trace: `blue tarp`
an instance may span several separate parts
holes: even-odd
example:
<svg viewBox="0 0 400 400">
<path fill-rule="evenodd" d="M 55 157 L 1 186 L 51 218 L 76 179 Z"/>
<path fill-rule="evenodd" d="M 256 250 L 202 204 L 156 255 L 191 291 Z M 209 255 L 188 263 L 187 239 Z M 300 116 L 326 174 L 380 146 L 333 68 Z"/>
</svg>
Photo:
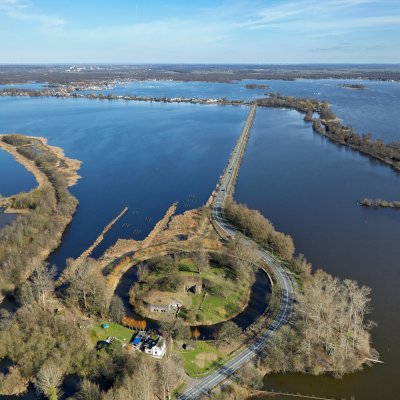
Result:
<svg viewBox="0 0 400 400">
<path fill-rule="evenodd" d="M 142 338 L 137 337 L 133 340 L 133 344 L 136 345 L 140 343 L 141 339 Z"/>
</svg>

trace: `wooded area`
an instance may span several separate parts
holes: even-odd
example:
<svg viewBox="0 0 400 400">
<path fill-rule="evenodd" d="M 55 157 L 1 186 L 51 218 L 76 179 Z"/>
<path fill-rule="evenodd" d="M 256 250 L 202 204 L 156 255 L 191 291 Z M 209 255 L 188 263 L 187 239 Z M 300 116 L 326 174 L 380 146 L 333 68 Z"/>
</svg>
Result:
<svg viewBox="0 0 400 400">
<path fill-rule="evenodd" d="M 28 159 L 34 161 L 35 165 L 45 174 L 49 182 L 27 193 L 23 193 L 13 196 L 10 200 L 13 209 L 29 211 L 19 215 L 13 223 L 0 231 L 0 297 L 21 284 L 30 274 L 36 264 L 41 263 L 41 259 L 57 247 L 62 234 L 70 221 L 79 202 L 68 192 L 68 181 L 69 175 L 64 173 L 63 169 L 59 167 L 60 160 L 43 145 L 40 141 L 20 135 L 7 135 L 3 137 L 3 141 L 17 147 L 19 153 Z"/>
<path fill-rule="evenodd" d="M 289 325 L 284 327 L 275 334 L 265 356 L 261 361 L 261 365 L 268 368 L 272 372 L 309 372 L 313 374 L 330 373 L 337 377 L 360 369 L 367 360 L 379 358 L 377 352 L 371 348 L 369 331 L 374 326 L 373 322 L 365 320 L 371 310 L 370 305 L 370 288 L 363 286 L 359 286 L 355 281 L 347 279 L 343 280 L 334 277 L 323 271 L 319 270 L 304 280 L 304 286 L 295 309 L 295 323 L 293 327 Z"/>
</svg>

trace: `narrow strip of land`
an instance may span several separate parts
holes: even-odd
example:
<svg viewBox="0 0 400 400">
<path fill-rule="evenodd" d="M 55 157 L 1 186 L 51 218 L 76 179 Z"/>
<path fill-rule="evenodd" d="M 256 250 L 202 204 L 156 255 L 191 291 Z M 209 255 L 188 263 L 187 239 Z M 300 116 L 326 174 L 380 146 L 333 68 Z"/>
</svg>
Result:
<svg viewBox="0 0 400 400">
<path fill-rule="evenodd" d="M 273 322 L 257 337 L 247 347 L 217 370 L 205 378 L 197 380 L 196 384 L 179 397 L 180 400 L 191 400 L 199 398 L 203 394 L 208 393 L 212 388 L 218 385 L 265 349 L 273 333 L 289 322 L 292 314 L 292 310 L 295 297 L 295 290 L 291 275 L 283 264 L 272 256 L 267 250 L 257 246 L 259 255 L 262 260 L 266 262 L 275 278 L 276 282 L 276 286 L 274 290 L 280 290 L 280 304 L 274 316 Z M 241 161 L 245 151 L 251 127 L 256 111 L 254 105 L 250 111 L 221 181 L 217 188 L 217 193 L 213 204 L 212 213 L 212 221 L 218 232 L 224 237 L 228 239 L 234 238 L 238 230 L 225 219 L 223 210 L 225 202 L 232 191 L 233 193 L 235 181 L 239 170 Z M 250 246 L 254 247 L 255 244 L 249 239 L 245 238 L 245 242 Z"/>
</svg>

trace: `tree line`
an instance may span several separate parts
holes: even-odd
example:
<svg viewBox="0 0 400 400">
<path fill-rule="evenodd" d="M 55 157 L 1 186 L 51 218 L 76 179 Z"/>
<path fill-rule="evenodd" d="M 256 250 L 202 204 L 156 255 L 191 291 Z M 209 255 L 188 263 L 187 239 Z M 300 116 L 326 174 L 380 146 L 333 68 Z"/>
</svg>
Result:
<svg viewBox="0 0 400 400">
<path fill-rule="evenodd" d="M 332 111 L 327 102 L 308 98 L 299 98 L 292 96 L 283 96 L 278 93 L 270 93 L 269 97 L 256 100 L 257 105 L 263 107 L 290 108 L 305 114 L 304 120 L 307 122 L 312 122 L 314 131 L 327 137 L 333 141 L 342 145 L 348 146 L 369 156 L 380 160 L 387 164 L 391 165 L 395 170 L 400 170 L 400 142 L 386 143 L 379 139 L 372 139 L 371 133 L 365 134 L 358 134 L 353 127 L 342 125 L 341 121 Z M 318 113 L 320 118 L 314 118 L 314 113 Z"/>
<path fill-rule="evenodd" d="M 400 201 L 388 201 L 380 198 L 376 199 L 364 198 L 361 202 L 360 204 L 365 207 L 378 208 L 394 208 L 396 209 L 400 208 Z"/>
<path fill-rule="evenodd" d="M 262 215 L 259 211 L 249 209 L 246 205 L 237 203 L 230 197 L 226 202 L 225 207 L 225 214 L 228 219 L 247 236 L 267 249 L 279 255 L 284 259 L 289 261 L 292 260 L 295 251 L 293 240 L 290 236 L 277 231 L 271 222 Z"/>
</svg>

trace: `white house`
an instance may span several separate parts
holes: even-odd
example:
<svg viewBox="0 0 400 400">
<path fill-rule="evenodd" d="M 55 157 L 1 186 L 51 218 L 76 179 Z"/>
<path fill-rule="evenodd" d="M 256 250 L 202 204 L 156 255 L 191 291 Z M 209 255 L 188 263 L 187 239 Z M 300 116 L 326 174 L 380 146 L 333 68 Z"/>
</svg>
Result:
<svg viewBox="0 0 400 400">
<path fill-rule="evenodd" d="M 145 353 L 150 355 L 156 358 L 160 358 L 161 359 L 165 355 L 166 349 L 166 344 L 164 339 L 160 336 L 159 338 L 154 344 L 152 343 L 147 344 L 145 348 Z"/>
</svg>

